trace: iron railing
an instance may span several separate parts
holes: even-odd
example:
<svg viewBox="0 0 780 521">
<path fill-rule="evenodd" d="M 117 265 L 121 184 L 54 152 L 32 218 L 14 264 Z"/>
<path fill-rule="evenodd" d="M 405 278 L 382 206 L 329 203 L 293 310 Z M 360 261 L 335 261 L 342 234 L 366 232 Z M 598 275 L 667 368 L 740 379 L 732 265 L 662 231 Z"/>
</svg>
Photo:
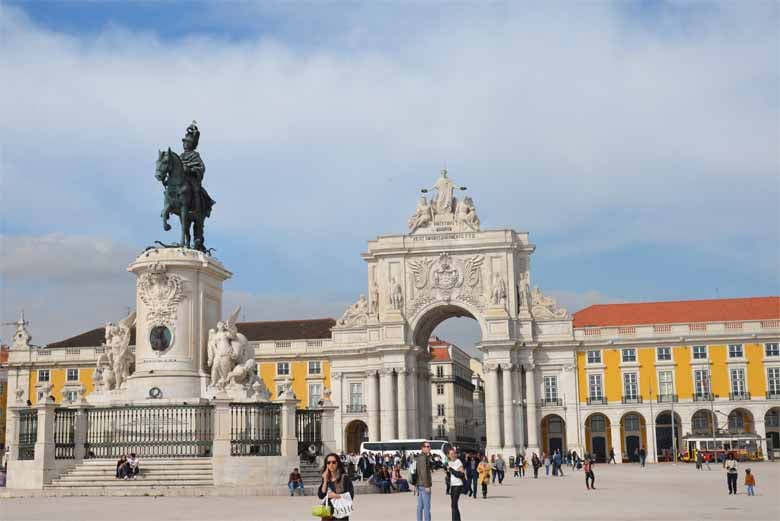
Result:
<svg viewBox="0 0 780 521">
<path fill-rule="evenodd" d="M 318 455 L 321 455 L 322 441 L 321 423 L 322 415 L 322 411 L 315 409 L 300 409 L 296 411 L 296 437 L 298 441 L 298 453 L 301 454 L 308 450 L 309 446 L 313 444 Z"/>
<path fill-rule="evenodd" d="M 729 400 L 735 401 L 750 400 L 751 396 L 749 392 L 733 392 L 729 393 Z"/>
<path fill-rule="evenodd" d="M 766 399 L 769 400 L 780 400 L 780 391 L 767 391 L 766 394 Z"/>
<path fill-rule="evenodd" d="M 542 407 L 559 407 L 563 405 L 563 403 L 562 399 L 558 398 L 543 398 L 540 403 L 541 408 Z"/>
<path fill-rule="evenodd" d="M 695 393 L 693 396 L 693 400 L 696 401 L 712 401 L 716 398 L 718 397 L 718 396 L 711 393 Z"/>
<path fill-rule="evenodd" d="M 86 458 L 117 458 L 133 452 L 143 458 L 167 458 L 206 457 L 211 455 L 213 440 L 213 424 L 212 405 L 186 405 L 108 407 L 87 410 L 87 431 L 85 447 Z"/>
<path fill-rule="evenodd" d="M 674 403 L 678 402 L 678 398 L 677 394 L 659 394 L 657 397 L 657 402 L 660 403 L 669 403 L 674 402 Z"/>
<path fill-rule="evenodd" d="M 230 407 L 231 411 L 231 456 L 272 456 L 281 455 L 281 408 L 278 404 L 260 403 L 231 403 Z"/>
<path fill-rule="evenodd" d="M 625 404 L 641 404 L 643 400 L 641 396 L 635 395 L 631 395 L 633 396 L 623 396 L 622 399 L 622 403 Z"/>
<path fill-rule="evenodd" d="M 606 405 L 608 404 L 608 400 L 604 397 L 588 397 L 587 402 L 588 405 Z"/>
<path fill-rule="evenodd" d="M 345 412 L 348 413 L 365 413 L 367 409 L 366 405 L 360 404 L 347 404 L 345 407 Z"/>
<path fill-rule="evenodd" d="M 76 409 L 55 408 L 54 425 L 54 437 L 55 459 L 73 459 L 75 447 L 75 429 Z"/>
<path fill-rule="evenodd" d="M 38 420 L 36 409 L 24 409 L 19 412 L 19 419 L 18 456 L 19 460 L 33 460 L 35 457 L 35 445 L 37 441 Z"/>
</svg>

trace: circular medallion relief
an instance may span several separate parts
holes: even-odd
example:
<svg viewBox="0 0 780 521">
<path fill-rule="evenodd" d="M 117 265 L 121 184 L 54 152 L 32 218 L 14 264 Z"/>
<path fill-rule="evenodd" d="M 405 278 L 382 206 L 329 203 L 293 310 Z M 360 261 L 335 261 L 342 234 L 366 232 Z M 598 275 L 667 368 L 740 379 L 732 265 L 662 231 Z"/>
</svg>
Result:
<svg viewBox="0 0 780 521">
<path fill-rule="evenodd" d="M 158 399 L 162 397 L 162 391 L 159 387 L 153 387 L 149 389 L 149 397 L 153 399 Z"/>
<path fill-rule="evenodd" d="M 149 337 L 151 348 L 156 351 L 163 351 L 170 347 L 172 338 L 172 334 L 169 328 L 165 326 L 159 325 L 152 328 Z"/>
</svg>

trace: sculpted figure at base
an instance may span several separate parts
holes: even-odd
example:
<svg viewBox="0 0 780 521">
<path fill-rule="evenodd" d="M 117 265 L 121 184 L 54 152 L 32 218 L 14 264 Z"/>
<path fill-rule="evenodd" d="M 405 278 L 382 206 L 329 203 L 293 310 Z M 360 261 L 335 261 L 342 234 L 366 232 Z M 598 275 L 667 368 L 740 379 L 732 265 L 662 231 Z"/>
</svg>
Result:
<svg viewBox="0 0 780 521">
<path fill-rule="evenodd" d="M 136 324 L 136 312 L 134 311 L 116 325 L 110 322 L 105 325 L 105 340 L 104 344 L 105 350 L 98 358 L 93 380 L 98 390 L 111 390 L 122 389 L 130 375 L 135 358 L 129 347 L 132 327 Z"/>
<path fill-rule="evenodd" d="M 479 217 L 477 215 L 473 201 L 471 197 L 466 197 L 458 204 L 457 215 L 457 221 L 462 224 L 468 229 L 472 231 L 479 231 L 480 223 Z"/>
<path fill-rule="evenodd" d="M 409 227 L 410 233 L 413 233 L 419 228 L 426 226 L 432 222 L 432 208 L 429 206 L 425 196 L 421 196 L 416 208 L 415 214 L 410 217 L 408 225 Z"/>
<path fill-rule="evenodd" d="M 505 282 L 499 273 L 494 273 L 493 277 L 491 293 L 491 303 L 494 305 L 505 305 L 507 296 L 507 291 Z"/>
<path fill-rule="evenodd" d="M 248 393 L 251 388 L 255 392 L 267 392 L 262 382 L 256 374 L 256 363 L 253 349 L 244 335 L 238 332 L 236 323 L 241 308 L 239 307 L 224 321 L 219 321 L 215 329 L 210 329 L 207 345 L 208 353 L 208 365 L 211 369 L 211 387 L 223 390 L 227 387 L 241 388 Z M 262 385 L 261 391 L 254 388 L 255 384 Z"/>
<path fill-rule="evenodd" d="M 400 284 L 398 283 L 396 278 L 393 278 L 391 285 L 392 290 L 391 295 L 391 303 L 394 310 L 402 310 L 403 306 L 403 290 Z"/>
<path fill-rule="evenodd" d="M 365 324 L 368 318 L 369 312 L 370 310 L 368 301 L 364 295 L 360 295 L 358 301 L 347 308 L 342 316 L 337 323 L 340 326 L 348 326 Z"/>
</svg>

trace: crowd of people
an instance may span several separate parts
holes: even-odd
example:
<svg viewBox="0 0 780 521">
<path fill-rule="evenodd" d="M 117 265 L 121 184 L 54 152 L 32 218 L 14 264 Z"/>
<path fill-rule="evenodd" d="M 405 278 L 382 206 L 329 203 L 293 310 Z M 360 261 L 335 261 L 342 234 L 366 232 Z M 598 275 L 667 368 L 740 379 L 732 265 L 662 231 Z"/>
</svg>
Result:
<svg viewBox="0 0 780 521">
<path fill-rule="evenodd" d="M 460 496 L 487 499 L 489 486 L 503 484 L 507 468 L 514 469 L 514 478 L 525 478 L 529 465 L 533 471 L 533 478 L 538 479 L 541 467 L 545 467 L 545 476 L 564 477 L 564 466 L 583 473 L 587 490 L 595 490 L 595 470 L 596 458 L 588 453 L 582 457 L 575 451 L 562 452 L 556 448 L 550 455 L 543 451 L 540 457 L 535 451 L 529 457 L 523 451 L 506 463 L 501 455 L 491 455 L 489 459 L 484 453 L 460 451 L 451 447 L 442 462 L 432 458 L 430 442 L 424 441 L 417 456 L 398 453 L 394 454 L 329 454 L 326 458 L 326 467 L 323 471 L 323 480 L 318 492 L 321 499 L 335 498 L 348 491 L 354 496 L 352 481 L 356 480 L 367 481 L 377 487 L 382 493 L 401 492 L 412 490 L 417 497 L 416 521 L 431 521 L 432 474 L 438 468 L 444 468 L 445 494 L 450 496 L 452 521 L 460 521 Z M 722 465 L 726 471 L 729 494 L 737 494 L 738 464 L 733 453 L 729 453 Z M 748 467 L 745 471 L 745 485 L 749 496 L 753 496 L 756 484 L 755 476 Z M 303 484 L 296 469 L 290 477 L 291 495 L 298 487 L 291 484 L 299 481 L 302 492 Z M 403 477 L 402 470 L 409 470 L 409 480 Z M 638 460 L 644 467 L 644 453 Z M 610 450 L 610 460 L 614 460 L 614 453 Z M 697 458 L 697 469 L 703 460 Z M 329 468 L 335 465 L 337 469 L 335 473 Z"/>
</svg>

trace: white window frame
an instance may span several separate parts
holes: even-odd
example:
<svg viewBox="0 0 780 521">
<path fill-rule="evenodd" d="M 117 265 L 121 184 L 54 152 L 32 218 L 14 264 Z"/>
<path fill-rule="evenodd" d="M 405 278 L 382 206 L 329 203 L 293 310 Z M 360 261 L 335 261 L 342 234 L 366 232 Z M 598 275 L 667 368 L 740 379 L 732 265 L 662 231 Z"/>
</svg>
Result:
<svg viewBox="0 0 780 521">
<path fill-rule="evenodd" d="M 765 358 L 776 358 L 780 357 L 780 343 L 774 342 L 768 342 L 764 344 L 764 354 Z M 773 346 L 774 353 L 772 354 L 769 353 L 769 346 Z"/>
<path fill-rule="evenodd" d="M 445 404 L 437 404 L 437 417 L 445 417 L 446 415 L 446 409 Z"/>
<path fill-rule="evenodd" d="M 318 402 L 322 399 L 323 387 L 322 383 L 308 383 L 308 402 L 309 408 L 314 408 L 319 407 Z M 314 394 L 313 390 L 315 388 L 319 388 L 319 392 Z M 316 395 L 317 400 L 313 400 Z"/>
<path fill-rule="evenodd" d="M 656 348 L 656 360 L 659 362 L 672 362 L 673 358 L 672 347 L 668 346 L 661 346 Z M 661 352 L 668 353 L 669 358 L 661 358 Z"/>
<path fill-rule="evenodd" d="M 279 376 L 290 376 L 290 371 L 291 367 L 289 362 L 277 362 L 276 365 L 276 375 Z M 282 366 L 286 367 L 286 372 L 280 372 L 281 367 L 284 367 Z"/>
<path fill-rule="evenodd" d="M 675 371 L 671 369 L 661 369 L 657 371 L 657 379 L 658 383 L 657 396 L 675 396 L 676 392 Z M 661 390 L 662 383 L 661 380 L 661 374 L 666 373 L 671 374 L 671 379 L 672 393 L 662 393 Z"/>
<path fill-rule="evenodd" d="M 627 371 L 622 374 L 623 388 L 623 397 L 629 399 L 635 400 L 639 398 L 640 394 L 639 376 L 638 372 L 634 371 Z M 633 380 L 634 392 L 632 395 L 629 395 L 627 385 L 627 376 L 633 376 Z"/>
<path fill-rule="evenodd" d="M 623 348 L 621 352 L 621 361 L 624 363 L 633 363 L 637 361 L 637 357 L 636 348 Z M 631 354 L 631 359 L 626 359 L 626 354 Z"/>
<path fill-rule="evenodd" d="M 78 382 L 79 380 L 80 372 L 78 368 L 67 368 L 66 371 L 66 381 L 69 382 Z M 73 379 L 70 378 L 70 373 L 71 371 L 75 371 L 75 378 Z"/>
<path fill-rule="evenodd" d="M 743 395 L 748 392 L 747 383 L 747 373 L 745 367 L 729 367 L 729 375 L 730 393 L 737 395 Z M 742 390 L 736 390 L 734 386 L 735 380 L 734 377 L 735 373 L 741 374 L 741 379 L 736 380 L 737 381 L 741 381 L 742 386 Z"/>
<path fill-rule="evenodd" d="M 350 405 L 355 406 L 360 406 L 364 405 L 363 384 L 362 382 L 349 382 L 349 401 Z M 355 393 L 354 391 L 357 388 L 361 392 Z M 360 398 L 359 400 L 356 400 L 356 396 Z"/>
<path fill-rule="evenodd" d="M 728 359 L 744 359 L 744 345 L 742 344 L 729 344 L 728 347 Z M 739 355 L 735 356 L 732 356 L 732 347 L 737 348 L 738 346 L 739 350 Z"/>
<path fill-rule="evenodd" d="M 318 376 L 322 376 L 322 362 L 319 360 L 310 360 L 307 364 L 307 371 L 308 375 Z M 312 371 L 313 366 L 317 368 L 316 372 Z"/>
<path fill-rule="evenodd" d="M 692 360 L 697 361 L 708 360 L 709 350 L 708 351 L 708 346 L 704 345 L 695 345 L 693 346 L 692 347 L 692 355 L 691 353 Z M 704 350 L 704 356 L 702 357 L 697 357 L 696 354 L 696 348 L 700 348 Z"/>
<path fill-rule="evenodd" d="M 444 385 L 443 383 L 437 383 L 436 386 L 436 393 L 437 395 L 442 396 L 445 394 L 445 390 Z"/>
<path fill-rule="evenodd" d="M 72 402 L 73 402 L 77 399 L 78 395 L 77 391 L 70 390 L 68 391 L 67 392 L 66 397 L 67 401 Z"/>
<path fill-rule="evenodd" d="M 766 388 L 767 392 L 776 395 L 780 394 L 780 366 L 766 367 L 766 379 L 767 377 Z M 773 378 L 770 374 L 774 372 L 777 375 Z"/>
<path fill-rule="evenodd" d="M 37 378 L 39 383 L 42 382 L 50 382 L 51 380 L 51 374 L 49 369 L 39 369 L 38 372 Z M 45 375 L 45 378 L 43 378 L 43 375 Z"/>
<path fill-rule="evenodd" d="M 444 367 L 441 365 L 437 365 L 436 368 L 436 377 L 439 378 L 443 378 L 444 376 Z"/>
<path fill-rule="evenodd" d="M 542 382 L 544 386 L 544 400 L 547 402 L 554 402 L 558 400 L 558 375 L 553 374 L 549 374 L 542 377 Z M 551 385 L 547 385 L 549 381 Z"/>
<path fill-rule="evenodd" d="M 601 364 L 602 362 L 602 356 L 600 350 L 588 350 L 586 353 L 586 363 L 590 365 Z M 591 355 L 594 355 L 593 359 L 591 359 Z"/>
<path fill-rule="evenodd" d="M 703 368 L 702 369 L 700 365 L 699 368 L 694 369 L 693 376 L 694 391 L 694 396 L 708 396 L 711 392 L 711 377 L 709 368 Z M 700 381 L 696 378 L 699 373 L 705 375 L 706 386 L 702 385 L 702 389 L 699 389 L 700 385 Z"/>
<path fill-rule="evenodd" d="M 603 375 L 598 373 L 593 373 L 588 375 L 588 397 L 593 400 L 600 400 L 604 398 L 603 379 Z M 593 394 L 594 385 L 593 384 L 595 378 L 598 382 L 598 394 L 596 395 Z"/>
</svg>

